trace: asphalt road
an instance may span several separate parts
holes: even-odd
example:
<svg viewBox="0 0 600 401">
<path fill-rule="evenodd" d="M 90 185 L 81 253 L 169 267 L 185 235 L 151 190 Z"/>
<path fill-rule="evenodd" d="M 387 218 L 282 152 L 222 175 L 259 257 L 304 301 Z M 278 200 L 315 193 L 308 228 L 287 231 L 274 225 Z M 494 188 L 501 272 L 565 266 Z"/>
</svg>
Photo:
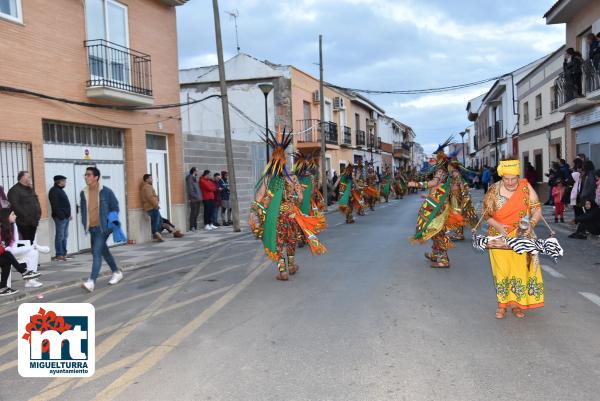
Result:
<svg viewBox="0 0 600 401">
<path fill-rule="evenodd" d="M 27 379 L 19 377 L 16 366 L 16 305 L 0 308 L 0 400 L 179 400 L 302 401 L 455 400 L 594 400 L 600 398 L 600 252 L 599 243 L 571 240 L 559 235 L 567 254 L 558 266 L 545 258 L 546 308 L 529 312 L 522 321 L 509 314 L 501 322 L 494 318 L 496 302 L 487 255 L 473 251 L 468 241 L 451 250 L 451 270 L 430 269 L 422 254 L 429 248 L 409 244 L 420 199 L 416 196 L 382 205 L 349 227 L 338 213 L 328 215 L 329 229 L 320 236 L 330 250 L 325 256 L 311 257 L 307 249 L 298 250 L 299 273 L 288 282 L 276 282 L 274 265 L 266 261 L 259 242 L 250 236 L 128 274 L 119 285 L 109 288 L 103 278 L 92 295 L 84 293 L 78 287 L 47 293 L 44 302 L 92 302 L 96 308 L 96 374 L 90 379 Z"/>
</svg>

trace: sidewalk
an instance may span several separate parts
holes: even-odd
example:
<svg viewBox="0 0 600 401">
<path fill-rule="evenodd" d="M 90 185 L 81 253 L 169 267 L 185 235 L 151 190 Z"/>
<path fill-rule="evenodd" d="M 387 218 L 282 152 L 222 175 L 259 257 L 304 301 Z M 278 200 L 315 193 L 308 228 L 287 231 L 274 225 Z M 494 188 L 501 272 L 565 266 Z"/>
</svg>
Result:
<svg viewBox="0 0 600 401">
<path fill-rule="evenodd" d="M 194 233 L 188 231 L 183 238 L 175 239 L 169 234 L 164 236 L 165 241 L 161 243 L 152 242 L 142 244 L 113 246 L 111 251 L 119 267 L 125 272 L 135 270 L 182 256 L 193 253 L 199 249 L 215 246 L 220 242 L 235 239 L 249 234 L 248 227 L 242 227 L 242 231 L 234 234 L 232 226 L 223 227 L 210 231 L 200 230 Z M 21 276 L 13 270 L 11 276 L 12 282 L 11 287 L 20 290 L 16 295 L 0 297 L 0 305 L 31 300 L 51 290 L 78 284 L 90 276 L 92 261 L 91 251 L 75 255 L 73 260 L 65 262 L 54 261 L 40 265 L 39 271 L 42 275 L 39 280 L 45 284 L 41 287 L 33 289 L 25 289 Z M 107 276 L 111 274 L 110 270 L 104 261 L 99 277 Z"/>
</svg>

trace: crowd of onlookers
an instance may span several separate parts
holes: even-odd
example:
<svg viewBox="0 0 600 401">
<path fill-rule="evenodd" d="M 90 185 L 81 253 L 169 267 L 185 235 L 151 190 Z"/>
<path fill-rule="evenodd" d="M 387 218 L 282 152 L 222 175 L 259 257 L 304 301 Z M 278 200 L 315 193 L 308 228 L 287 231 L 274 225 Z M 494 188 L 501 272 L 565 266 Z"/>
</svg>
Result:
<svg viewBox="0 0 600 401">
<path fill-rule="evenodd" d="M 201 204 L 203 207 L 203 219 L 204 229 L 209 231 L 216 229 L 221 226 L 228 226 L 233 224 L 232 217 L 232 211 L 230 199 L 230 191 L 227 171 L 217 172 L 212 175 L 210 170 L 204 170 L 201 176 L 198 175 L 198 171 L 196 167 L 192 167 L 189 172 L 186 178 L 186 188 L 190 210 L 189 221 L 190 231 L 197 231 L 197 222 Z"/>
<path fill-rule="evenodd" d="M 578 227 L 570 237 L 580 239 L 587 239 L 587 234 L 600 235 L 600 169 L 596 170 L 593 162 L 583 154 L 579 154 L 575 159 L 572 167 L 563 159 L 552 163 L 550 169 L 545 175 L 548 180 L 548 198 L 543 205 L 554 206 L 554 223 L 565 223 L 564 213 L 569 207 L 573 212 L 574 218 L 568 222 Z M 483 166 L 472 180 L 473 186 L 486 192 L 490 185 L 500 180 L 494 167 Z M 538 172 L 530 162 L 526 162 L 524 166 L 524 177 L 535 190 L 538 186 Z"/>
</svg>

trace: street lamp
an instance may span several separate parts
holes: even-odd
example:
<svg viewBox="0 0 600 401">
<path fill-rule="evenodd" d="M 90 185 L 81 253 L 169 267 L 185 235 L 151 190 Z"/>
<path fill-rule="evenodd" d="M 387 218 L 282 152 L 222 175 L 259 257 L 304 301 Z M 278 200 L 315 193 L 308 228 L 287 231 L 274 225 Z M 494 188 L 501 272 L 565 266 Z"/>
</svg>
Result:
<svg viewBox="0 0 600 401">
<path fill-rule="evenodd" d="M 270 92 L 274 87 L 274 85 L 270 83 L 263 83 L 258 85 L 258 86 L 263 93 L 265 98 L 265 120 L 266 136 L 268 139 L 268 130 L 269 132 L 268 125 L 269 125 L 268 120 L 268 104 L 267 99 Z M 269 145 L 267 140 L 266 145 L 266 162 L 270 161 L 269 160 Z"/>
<path fill-rule="evenodd" d="M 462 146 L 463 166 L 465 166 L 465 157 L 464 140 L 464 136 L 466 133 L 467 132 L 463 131 L 458 134 L 462 137 L 461 138 Z"/>
</svg>

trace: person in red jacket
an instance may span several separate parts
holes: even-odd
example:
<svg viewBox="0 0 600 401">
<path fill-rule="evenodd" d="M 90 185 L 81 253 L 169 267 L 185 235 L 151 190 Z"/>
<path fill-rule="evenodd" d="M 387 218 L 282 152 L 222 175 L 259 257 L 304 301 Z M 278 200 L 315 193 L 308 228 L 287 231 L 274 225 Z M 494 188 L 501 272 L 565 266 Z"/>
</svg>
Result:
<svg viewBox="0 0 600 401">
<path fill-rule="evenodd" d="M 210 176 L 210 171 L 205 169 L 202 175 L 199 180 L 199 185 L 202 193 L 203 205 L 203 215 L 205 227 L 203 228 L 206 230 L 212 230 L 218 228 L 212 224 L 212 219 L 214 207 L 214 203 L 216 198 L 217 187 L 215 182 Z"/>
</svg>

